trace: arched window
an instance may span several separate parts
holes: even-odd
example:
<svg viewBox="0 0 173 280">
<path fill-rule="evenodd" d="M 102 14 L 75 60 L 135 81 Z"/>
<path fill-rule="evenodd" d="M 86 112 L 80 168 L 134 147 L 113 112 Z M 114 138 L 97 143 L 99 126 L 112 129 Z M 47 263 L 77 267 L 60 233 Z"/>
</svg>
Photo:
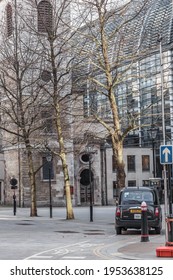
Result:
<svg viewBox="0 0 173 280">
<path fill-rule="evenodd" d="M 53 18 L 52 19 L 53 15 L 52 5 L 47 1 L 41 1 L 38 5 L 38 31 L 44 33 L 53 31 L 52 30 L 53 24 L 52 26 Z"/>
<path fill-rule="evenodd" d="M 8 37 L 12 35 L 13 30 L 13 26 L 12 13 L 12 8 L 10 4 L 7 4 L 6 9 L 6 17 L 7 23 L 6 21 L 7 25 L 7 35 Z"/>
</svg>

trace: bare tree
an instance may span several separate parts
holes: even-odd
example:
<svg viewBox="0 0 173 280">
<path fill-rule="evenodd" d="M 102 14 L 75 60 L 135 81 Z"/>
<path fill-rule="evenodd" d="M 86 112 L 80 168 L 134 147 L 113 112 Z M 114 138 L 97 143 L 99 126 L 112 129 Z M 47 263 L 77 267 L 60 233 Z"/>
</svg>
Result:
<svg viewBox="0 0 173 280">
<path fill-rule="evenodd" d="M 83 88 L 80 92 L 86 96 L 88 104 L 87 111 L 84 117 L 88 117 L 88 122 L 95 119 L 105 130 L 105 137 L 111 138 L 113 153 L 117 168 L 117 182 L 118 190 L 125 185 L 125 174 L 123 156 L 123 141 L 130 131 L 138 129 L 139 125 L 140 112 L 132 112 L 129 99 L 133 100 L 133 96 L 135 92 L 139 94 L 137 83 L 135 90 L 133 85 L 124 96 L 120 94 L 122 85 L 128 86 L 128 83 L 137 78 L 137 61 L 139 57 L 139 52 L 144 55 L 145 50 L 140 50 L 140 41 L 136 42 L 137 37 L 134 27 L 140 17 L 141 25 L 145 14 L 145 10 L 150 1 L 119 1 L 97 0 L 90 1 L 88 0 L 83 0 L 79 2 L 83 7 L 81 17 L 85 10 L 84 24 L 83 28 L 78 28 L 78 35 L 81 39 L 80 44 L 81 49 L 78 48 L 79 58 L 82 66 L 75 69 L 76 74 L 74 82 L 74 92 L 79 92 L 79 87 Z M 119 107 L 120 99 L 125 100 L 125 106 Z"/>
<path fill-rule="evenodd" d="M 7 33 L 5 32 L 2 34 L 1 51 L 0 82 L 1 96 L 1 103 L 0 107 L 1 111 L 1 128 L 4 132 L 3 141 L 7 147 L 7 142 L 11 142 L 11 144 L 26 150 L 28 166 L 28 172 L 30 184 L 31 201 L 30 214 L 32 216 L 37 216 L 36 193 L 36 182 L 35 177 L 37 172 L 34 166 L 34 156 L 33 154 L 36 146 L 40 143 L 39 131 L 44 127 L 40 119 L 43 99 L 46 103 L 47 98 L 43 94 L 38 86 L 39 74 L 39 68 L 36 66 L 41 63 L 36 51 L 38 46 L 36 43 L 33 50 L 32 36 L 25 31 L 24 23 L 18 15 L 20 14 L 21 10 L 19 11 L 15 1 L 13 6 L 8 6 L 16 13 L 11 15 L 10 21 L 14 20 L 11 25 L 8 25 Z M 3 28 L 5 23 L 2 23 L 3 31 L 7 28 Z M 32 45 L 32 52 L 30 51 Z"/>
<path fill-rule="evenodd" d="M 34 1 L 25 1 L 24 6 L 18 5 L 15 0 L 13 9 L 15 13 L 14 17 L 15 21 L 14 25 L 15 29 L 10 29 L 9 34 L 5 34 L 1 51 L 1 65 L 0 69 L 1 75 L 1 91 L 2 101 L 7 100 L 7 102 L 1 102 L 2 122 L 1 128 L 9 134 L 16 136 L 15 143 L 24 143 L 26 149 L 28 162 L 30 183 L 31 187 L 31 216 L 37 216 L 36 199 L 36 183 L 35 176 L 38 168 L 34 167 L 33 151 L 43 149 L 49 150 L 61 159 L 63 172 L 66 197 L 67 219 L 74 219 L 71 197 L 69 172 L 66 157 L 69 147 L 72 151 L 72 143 L 71 138 L 72 130 L 70 122 L 70 117 L 71 103 L 70 99 L 71 93 L 71 78 L 70 74 L 71 68 L 71 53 L 70 40 L 72 35 L 70 27 L 70 12 L 69 8 L 70 2 L 65 0 L 58 3 L 55 1 L 50 2 L 46 1 Z M 42 133 L 44 126 L 44 121 L 47 117 L 42 114 L 45 110 L 45 106 L 49 114 L 48 119 L 53 121 L 53 125 L 56 131 L 58 147 L 51 146 L 52 138 L 47 136 L 43 137 Z"/>
<path fill-rule="evenodd" d="M 71 46 L 70 42 L 73 35 L 71 31 L 70 2 L 69 0 L 64 0 L 57 3 L 57 1 L 51 1 L 51 4 L 47 1 L 27 1 L 29 9 L 34 17 L 27 19 L 26 23 L 31 32 L 38 42 L 39 45 L 37 53 L 44 62 L 44 66 L 50 79 L 43 85 L 41 85 L 41 88 L 49 99 L 49 105 L 52 109 L 51 113 L 57 136 L 58 150 L 51 147 L 49 140 L 46 147 L 51 150 L 51 152 L 57 155 L 61 160 L 64 178 L 64 182 L 66 198 L 67 219 L 73 219 L 74 215 L 72 205 L 70 189 L 70 182 L 69 171 L 67 163 L 67 151 L 69 145 L 71 151 L 73 150 L 72 146 L 71 109 L 71 62 L 72 58 L 71 53 Z M 37 22 L 37 26 L 32 24 Z"/>
</svg>

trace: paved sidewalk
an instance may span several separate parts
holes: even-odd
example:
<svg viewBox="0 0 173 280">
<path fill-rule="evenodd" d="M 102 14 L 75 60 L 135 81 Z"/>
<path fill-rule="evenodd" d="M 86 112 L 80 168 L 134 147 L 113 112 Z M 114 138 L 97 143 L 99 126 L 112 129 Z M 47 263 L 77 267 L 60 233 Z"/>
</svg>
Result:
<svg viewBox="0 0 173 280">
<path fill-rule="evenodd" d="M 124 255 L 125 256 L 132 259 L 155 259 L 153 258 L 160 259 L 164 259 L 160 257 L 157 257 L 156 250 L 158 247 L 166 245 L 165 244 L 163 236 L 159 236 L 159 238 L 156 237 L 156 242 L 155 240 L 150 238 L 150 241 L 146 242 L 134 242 L 133 244 L 129 244 L 118 249 L 118 251 Z"/>
</svg>

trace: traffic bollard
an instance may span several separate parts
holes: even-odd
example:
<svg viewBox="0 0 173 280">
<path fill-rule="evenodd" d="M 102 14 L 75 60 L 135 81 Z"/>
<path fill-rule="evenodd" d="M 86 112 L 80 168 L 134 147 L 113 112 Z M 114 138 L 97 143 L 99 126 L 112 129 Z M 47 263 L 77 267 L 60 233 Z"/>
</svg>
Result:
<svg viewBox="0 0 173 280">
<path fill-rule="evenodd" d="M 14 192 L 13 199 L 13 211 L 15 217 L 16 214 L 16 196 Z"/>
<path fill-rule="evenodd" d="M 168 232 L 168 240 L 166 242 L 166 246 L 173 246 L 173 215 L 170 215 L 166 217 L 166 224 Z"/>
<path fill-rule="evenodd" d="M 147 205 L 145 201 L 144 200 L 141 204 L 141 242 L 148 242 L 149 240 L 148 229 L 148 225 L 147 210 Z"/>
</svg>

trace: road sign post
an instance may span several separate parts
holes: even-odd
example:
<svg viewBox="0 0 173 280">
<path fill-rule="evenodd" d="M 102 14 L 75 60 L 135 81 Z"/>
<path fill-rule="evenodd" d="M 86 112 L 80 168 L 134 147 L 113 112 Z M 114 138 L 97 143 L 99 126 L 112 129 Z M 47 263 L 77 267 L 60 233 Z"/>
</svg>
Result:
<svg viewBox="0 0 173 280">
<path fill-rule="evenodd" d="M 169 211 L 168 210 L 168 203 L 167 182 L 167 175 L 166 166 L 172 164 L 173 164 L 173 146 L 171 145 L 161 145 L 160 148 L 160 163 L 163 164 L 163 168 L 164 186 L 164 190 L 165 204 L 165 208 L 166 226 L 166 244 L 168 244 L 168 242 L 172 242 L 173 237 L 172 226 L 171 228 L 171 232 L 169 229 L 170 227 L 167 226 L 170 224 L 167 224 L 168 218 L 168 212 L 171 212 Z M 169 187 L 171 192 L 171 184 Z M 172 214 L 171 216 L 171 222 L 172 220 Z M 170 208 L 169 210 L 171 210 Z M 170 177 L 170 174 L 169 175 Z"/>
<path fill-rule="evenodd" d="M 16 178 L 12 177 L 10 181 L 12 191 L 13 190 L 14 190 L 13 199 L 13 212 L 15 216 L 16 214 L 16 196 L 15 191 L 17 188 L 17 184 L 18 182 Z"/>
<path fill-rule="evenodd" d="M 163 164 L 172 164 L 173 162 L 173 146 L 171 145 L 161 145 L 160 148 L 160 163 Z"/>
</svg>

